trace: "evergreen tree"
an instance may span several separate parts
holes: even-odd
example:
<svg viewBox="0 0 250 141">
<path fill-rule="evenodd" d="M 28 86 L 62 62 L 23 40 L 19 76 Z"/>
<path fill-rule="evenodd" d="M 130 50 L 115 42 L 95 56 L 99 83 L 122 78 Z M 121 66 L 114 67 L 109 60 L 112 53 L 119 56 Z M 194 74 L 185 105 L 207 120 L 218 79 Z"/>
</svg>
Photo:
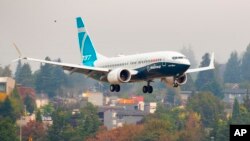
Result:
<svg viewBox="0 0 250 141">
<path fill-rule="evenodd" d="M 232 119 L 236 121 L 239 120 L 240 116 L 240 107 L 237 99 L 235 97 L 234 102 L 232 115 Z"/>
<path fill-rule="evenodd" d="M 210 91 L 215 95 L 220 98 L 223 98 L 223 95 L 221 83 L 219 81 L 217 76 L 216 75 L 216 68 L 215 70 L 211 70 L 199 72 L 196 81 L 195 80 L 196 88 L 200 91 Z M 205 67 L 209 65 L 210 63 L 210 58 L 208 53 L 207 53 L 202 57 L 202 61 L 200 67 Z M 217 66 L 214 67 L 217 68 Z"/>
<path fill-rule="evenodd" d="M 242 61 L 241 70 L 242 74 L 241 72 L 242 76 L 242 80 L 246 81 L 250 81 L 250 72 L 249 74 L 250 70 L 250 43 L 247 47 L 246 51 L 243 56 Z"/>
<path fill-rule="evenodd" d="M 26 109 L 31 115 L 35 109 L 35 103 L 33 99 L 28 95 L 24 98 L 24 105 L 26 105 Z"/>
<path fill-rule="evenodd" d="M 23 65 L 22 66 L 18 73 L 18 76 L 15 77 L 19 78 L 17 80 L 17 82 L 25 86 L 29 86 L 29 87 L 33 86 L 33 82 L 34 83 L 31 69 L 30 65 L 27 63 L 26 63 Z"/>
<path fill-rule="evenodd" d="M 232 52 L 230 57 L 226 65 L 225 71 L 224 74 L 224 82 L 227 83 L 239 83 L 240 81 L 240 76 L 235 74 L 241 74 L 240 71 L 240 61 L 238 57 L 238 55 L 236 51 L 235 51 L 233 52 Z"/>
<path fill-rule="evenodd" d="M 2 118 L 9 117 L 14 123 L 16 119 L 16 116 L 14 112 L 14 109 L 13 108 L 10 100 L 9 97 L 7 97 L 4 102 L 0 105 L 0 117 L 4 117 Z"/>
<path fill-rule="evenodd" d="M 16 133 L 16 127 L 14 122 L 8 118 L 0 118 L 0 141 L 18 141 L 18 139 Z"/>
<path fill-rule="evenodd" d="M 48 64 L 42 65 L 41 63 L 40 69 L 39 71 L 34 74 L 36 74 L 36 78 L 35 82 L 36 90 L 41 93 L 42 92 L 47 93 L 49 97 L 53 97 L 56 93 L 56 92 L 66 81 L 66 76 L 64 72 L 61 67 L 55 66 Z M 44 59 L 49 61 L 52 60 L 48 57 L 47 57 Z M 56 61 L 60 61 L 60 58 L 59 60 Z"/>
<path fill-rule="evenodd" d="M 21 81 L 20 75 L 20 71 L 22 67 L 22 64 L 20 60 L 19 60 L 16 68 L 15 75 L 15 79 L 17 83 L 20 83 Z"/>
<path fill-rule="evenodd" d="M 0 69 L 0 77 L 11 77 L 12 73 L 10 69 L 10 66 L 5 66 L 4 68 Z"/>
<path fill-rule="evenodd" d="M 42 122 L 41 110 L 40 112 L 39 108 L 36 113 L 36 122 Z"/>
</svg>

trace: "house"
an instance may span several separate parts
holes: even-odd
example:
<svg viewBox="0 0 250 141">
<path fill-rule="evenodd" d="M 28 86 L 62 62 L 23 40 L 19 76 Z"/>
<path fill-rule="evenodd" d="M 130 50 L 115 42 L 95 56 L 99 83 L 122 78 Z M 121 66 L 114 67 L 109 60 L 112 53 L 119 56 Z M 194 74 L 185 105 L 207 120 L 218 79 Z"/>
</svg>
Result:
<svg viewBox="0 0 250 141">
<path fill-rule="evenodd" d="M 250 90 L 246 89 L 242 89 L 238 88 L 236 89 L 232 89 L 228 88 L 230 89 L 224 89 L 223 94 L 224 92 L 224 97 L 223 101 L 227 102 L 228 103 L 233 104 L 235 98 L 237 99 L 239 103 L 243 103 L 243 101 L 246 96 L 249 92 L 248 91 Z"/>
<path fill-rule="evenodd" d="M 9 77 L 0 77 L 0 101 L 3 101 L 7 96 L 11 94 L 15 86 L 15 80 Z"/>
</svg>

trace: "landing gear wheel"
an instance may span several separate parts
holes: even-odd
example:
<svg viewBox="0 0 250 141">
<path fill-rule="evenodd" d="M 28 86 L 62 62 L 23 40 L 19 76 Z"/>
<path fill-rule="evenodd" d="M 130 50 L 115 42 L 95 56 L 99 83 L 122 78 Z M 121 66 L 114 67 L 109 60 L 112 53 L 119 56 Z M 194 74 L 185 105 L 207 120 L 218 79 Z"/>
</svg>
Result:
<svg viewBox="0 0 250 141">
<path fill-rule="evenodd" d="M 112 92 L 116 91 L 114 92 L 119 92 L 120 90 L 120 85 L 116 84 L 115 86 L 115 84 L 111 84 L 110 87 L 110 91 Z"/>
<path fill-rule="evenodd" d="M 148 93 L 152 93 L 153 91 L 153 87 L 149 85 L 148 87 L 147 85 Z"/>
<path fill-rule="evenodd" d="M 115 85 L 115 91 L 118 92 L 120 91 L 120 85 Z"/>
<path fill-rule="evenodd" d="M 148 91 L 148 87 L 147 86 L 143 86 L 143 90 L 142 88 L 143 92 L 143 93 L 147 93 Z"/>
<path fill-rule="evenodd" d="M 115 85 L 111 84 L 113 85 L 110 85 L 110 91 L 113 92 L 114 92 L 116 88 L 115 89 Z"/>
</svg>

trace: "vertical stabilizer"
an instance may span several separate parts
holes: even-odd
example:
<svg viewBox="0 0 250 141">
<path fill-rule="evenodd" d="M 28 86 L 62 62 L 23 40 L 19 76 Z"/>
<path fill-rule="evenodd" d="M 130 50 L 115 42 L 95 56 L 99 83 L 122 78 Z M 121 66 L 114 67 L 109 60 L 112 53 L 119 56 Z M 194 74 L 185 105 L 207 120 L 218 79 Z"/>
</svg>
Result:
<svg viewBox="0 0 250 141">
<path fill-rule="evenodd" d="M 94 63 L 97 59 L 97 55 L 95 49 L 87 32 L 83 22 L 81 18 L 82 17 L 77 17 L 76 19 L 78 31 L 78 35 L 80 51 L 82 56 L 82 64 L 88 66 L 94 66 Z"/>
</svg>

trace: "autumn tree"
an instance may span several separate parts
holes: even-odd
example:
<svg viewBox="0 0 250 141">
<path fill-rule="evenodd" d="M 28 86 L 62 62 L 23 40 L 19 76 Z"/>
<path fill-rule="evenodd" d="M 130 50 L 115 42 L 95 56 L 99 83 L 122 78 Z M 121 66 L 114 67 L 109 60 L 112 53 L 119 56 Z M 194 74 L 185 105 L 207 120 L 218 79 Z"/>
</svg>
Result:
<svg viewBox="0 0 250 141">
<path fill-rule="evenodd" d="M 200 93 L 196 94 L 188 99 L 187 108 L 192 111 L 196 112 L 201 115 L 201 119 L 202 125 L 204 125 L 206 127 L 213 127 L 217 120 L 226 118 L 222 115 L 226 115 L 222 113 L 224 113 L 224 106 L 217 97 L 216 98 L 213 94 L 206 92 L 202 92 L 204 93 Z"/>
<path fill-rule="evenodd" d="M 180 140 L 191 141 L 200 141 L 204 139 L 204 129 L 202 128 L 201 119 L 200 115 L 198 113 L 192 112 L 188 115 L 185 125 L 185 129 L 181 131 L 180 138 Z"/>
<path fill-rule="evenodd" d="M 28 141 L 29 138 L 32 138 L 32 140 L 39 141 L 44 141 L 46 138 L 46 131 L 45 127 L 42 122 L 30 121 L 26 124 L 28 125 L 23 126 L 22 129 L 22 139 L 26 141 L 26 140 Z"/>
</svg>

